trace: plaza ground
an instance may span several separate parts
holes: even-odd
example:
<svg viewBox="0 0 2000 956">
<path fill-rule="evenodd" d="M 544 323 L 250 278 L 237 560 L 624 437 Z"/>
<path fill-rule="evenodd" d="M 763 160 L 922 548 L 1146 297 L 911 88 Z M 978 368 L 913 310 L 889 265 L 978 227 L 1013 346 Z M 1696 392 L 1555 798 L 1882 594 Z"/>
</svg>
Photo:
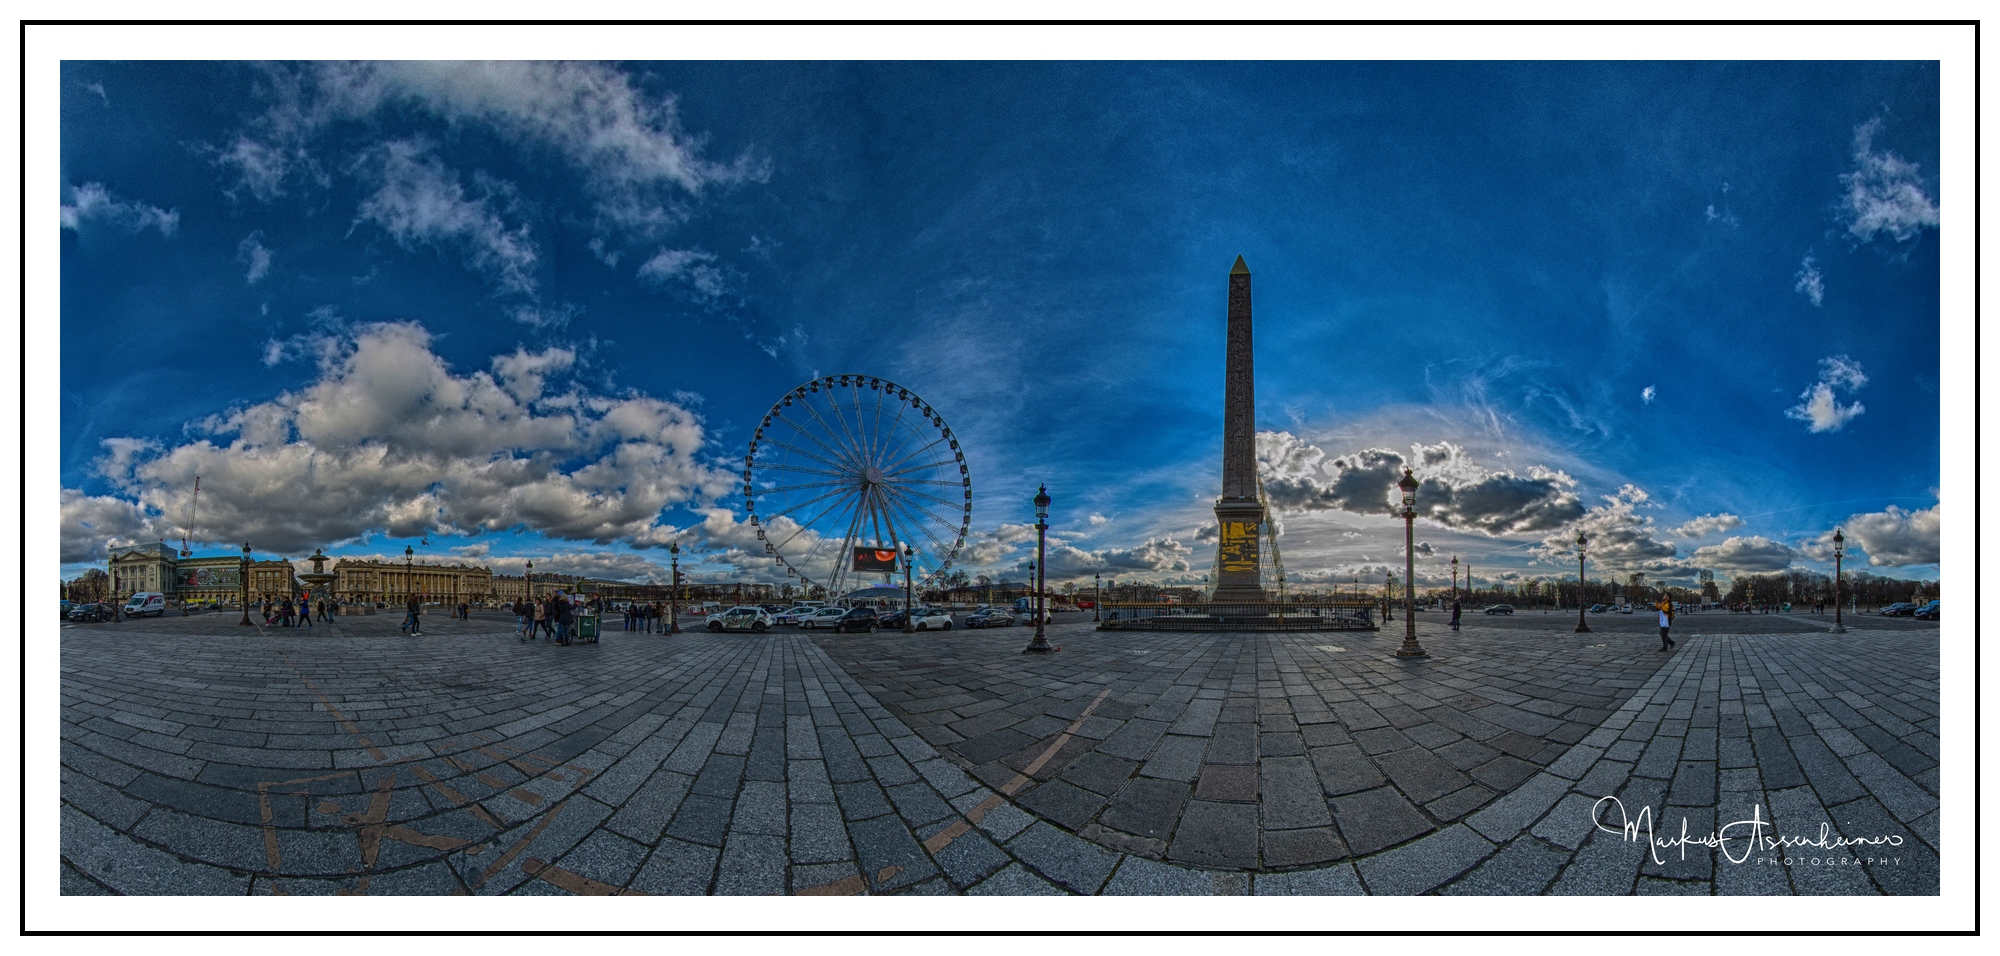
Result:
<svg viewBox="0 0 2000 956">
<path fill-rule="evenodd" d="M 1379 632 L 1240 634 L 1096 632 L 1085 615 L 1059 615 L 1049 635 L 1059 654 L 1021 656 L 1029 628 L 848 636 L 783 629 L 760 635 L 606 633 L 601 643 L 564 647 L 516 640 L 511 616 L 477 611 L 469 622 L 429 616 L 421 639 L 398 634 L 399 613 L 345 618 L 304 631 L 235 626 L 236 613 L 59 627 L 62 655 L 62 891 L 72 894 L 1483 894 L 1935 894 L 1938 890 L 1938 626 L 1862 615 L 1833 636 L 1830 616 L 1705 613 L 1679 617 L 1670 654 L 1645 616 L 1593 615 L 1588 635 L 1566 614 L 1467 615 L 1461 632 L 1419 614 L 1428 660 L 1396 660 L 1402 620 Z M 1873 842 L 1830 850 L 1751 849 L 1742 826 L 1724 846 L 1651 846 L 1619 829 L 1643 810 L 1660 840 L 1760 818 L 1765 836 L 1813 839 L 1821 830 Z"/>
</svg>

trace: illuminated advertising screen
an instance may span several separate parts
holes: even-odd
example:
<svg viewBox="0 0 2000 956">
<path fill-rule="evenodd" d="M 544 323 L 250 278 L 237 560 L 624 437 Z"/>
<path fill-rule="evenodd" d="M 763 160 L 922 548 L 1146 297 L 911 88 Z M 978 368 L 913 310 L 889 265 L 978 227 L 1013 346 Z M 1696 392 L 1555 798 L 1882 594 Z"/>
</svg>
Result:
<svg viewBox="0 0 2000 956">
<path fill-rule="evenodd" d="M 881 572 L 892 573 L 897 570 L 897 550 L 892 548 L 855 547 L 853 554 L 852 570 L 859 572 Z"/>
<path fill-rule="evenodd" d="M 200 567 L 175 570 L 176 590 L 189 590 L 201 588 L 239 588 L 241 582 L 239 568 Z"/>
</svg>

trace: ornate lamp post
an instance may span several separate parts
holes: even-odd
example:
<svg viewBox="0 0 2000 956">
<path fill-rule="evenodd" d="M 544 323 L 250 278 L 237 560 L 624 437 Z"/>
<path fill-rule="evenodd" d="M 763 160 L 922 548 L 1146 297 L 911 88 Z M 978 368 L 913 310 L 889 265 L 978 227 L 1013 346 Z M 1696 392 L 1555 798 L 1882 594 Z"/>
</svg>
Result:
<svg viewBox="0 0 2000 956">
<path fill-rule="evenodd" d="M 678 542 L 670 543 L 671 569 L 671 592 L 668 634 L 680 633 L 678 625 L 678 603 L 680 595 L 680 576 L 678 572 L 678 556 L 679 550 Z"/>
<path fill-rule="evenodd" d="M 906 586 L 903 632 L 908 633 L 915 632 L 911 618 L 913 589 L 912 584 L 912 569 L 914 548 L 906 542 L 904 550 Z"/>
<path fill-rule="evenodd" d="M 247 541 L 243 544 L 239 578 L 241 594 L 242 616 L 238 626 L 248 626 L 252 625 L 248 610 L 249 593 L 248 584 L 249 559 L 251 547 Z"/>
<path fill-rule="evenodd" d="M 1393 620 L 1393 603 L 1394 595 L 1393 572 L 1385 569 L 1385 598 L 1384 619 L 1385 623 Z"/>
<path fill-rule="evenodd" d="M 1102 580 L 1101 571 L 1094 574 L 1093 622 L 1101 622 L 1102 586 Z M 1204 584 L 1206 584 L 1207 577 L 1204 575 Z"/>
<path fill-rule="evenodd" d="M 1458 578 L 1459 558 L 1454 556 L 1451 562 L 1453 579 L 1451 596 L 1454 606 L 1458 601 Z"/>
<path fill-rule="evenodd" d="M 1574 633 L 1587 633 L 1592 632 L 1585 620 L 1585 607 L 1586 603 L 1585 592 L 1584 564 L 1587 544 L 1587 536 L 1580 530 L 1576 540 L 1579 562 L 1579 619 Z"/>
<path fill-rule="evenodd" d="M 1844 535 L 1840 529 L 1836 529 L 1834 540 L 1834 553 L 1836 564 L 1836 572 L 1834 580 L 1834 600 L 1836 612 L 1836 621 L 1832 629 L 1832 633 L 1846 633 L 1842 620 L 1841 593 L 1841 563 L 1844 550 Z"/>
<path fill-rule="evenodd" d="M 1046 519 L 1052 499 L 1046 492 L 1046 486 L 1042 485 L 1033 501 L 1036 507 L 1038 540 L 1036 567 L 1040 568 L 1031 575 L 1031 580 L 1037 585 L 1034 606 L 1035 620 L 1035 635 L 1029 646 L 1022 653 L 1048 653 L 1055 649 L 1046 642 L 1040 585 L 1045 576 L 1045 545 Z"/>
<path fill-rule="evenodd" d="M 405 604 L 407 607 L 408 599 L 416 594 L 413 578 L 413 547 L 406 544 L 406 587 Z"/>
<path fill-rule="evenodd" d="M 1414 614 L 1414 525 L 1416 493 L 1420 483 L 1406 466 L 1404 477 L 1398 482 L 1404 507 L 1402 514 L 1406 523 L 1406 579 L 1405 583 L 1406 621 L 1405 637 L 1402 646 L 1396 651 L 1396 656 L 1403 658 L 1427 657 L 1427 653 L 1416 640 Z"/>
</svg>

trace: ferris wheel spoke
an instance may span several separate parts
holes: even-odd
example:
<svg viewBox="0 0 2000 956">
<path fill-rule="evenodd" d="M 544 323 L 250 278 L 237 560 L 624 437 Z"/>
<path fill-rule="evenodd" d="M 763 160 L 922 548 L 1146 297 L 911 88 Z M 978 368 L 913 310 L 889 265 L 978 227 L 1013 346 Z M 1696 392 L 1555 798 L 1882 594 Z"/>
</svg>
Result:
<svg viewBox="0 0 2000 956">
<path fill-rule="evenodd" d="M 767 497 L 789 492 L 828 487 L 850 487 L 853 483 L 843 477 L 841 480 L 815 482 L 790 485 L 757 491 L 755 497 Z"/>
<path fill-rule="evenodd" d="M 963 502 L 955 502 L 945 498 L 912 488 L 898 488 L 897 493 L 902 494 L 907 494 L 913 497 L 922 498 L 948 507 L 963 508 Z"/>
<path fill-rule="evenodd" d="M 834 468 L 845 468 L 849 470 L 857 470 L 854 465 L 851 451 L 839 449 L 829 446 L 800 423 L 792 421 L 781 413 L 777 413 L 774 417 L 788 426 L 795 432 L 817 445 L 836 460 L 825 459 L 804 450 L 782 443 L 775 439 L 766 439 L 767 442 L 813 459 Z M 809 406 L 801 403 L 817 420 L 817 413 Z"/>
<path fill-rule="evenodd" d="M 915 484 L 922 484 L 935 485 L 953 488 L 962 488 L 964 481 L 952 481 L 937 479 L 909 478 L 900 478 L 890 483 L 896 486 L 903 486 Z"/>
<path fill-rule="evenodd" d="M 897 412 L 888 429 L 881 432 L 884 439 L 884 460 L 887 456 L 889 439 L 904 435 L 905 431 L 902 427 L 904 416 L 909 407 L 908 403 L 900 401 L 897 404 Z M 897 443 L 897 450 L 901 449 L 901 442 Z"/>
<path fill-rule="evenodd" d="M 831 386 L 827 391 L 828 412 L 839 425 L 840 431 L 854 458 L 864 468 L 867 460 L 866 452 L 848 424 L 846 416 L 842 411 L 843 403 L 835 399 Z"/>
<path fill-rule="evenodd" d="M 918 533 L 922 534 L 927 540 L 930 554 L 943 555 L 950 550 L 935 534 L 935 527 L 950 527 L 943 524 L 936 524 L 938 517 L 899 500 L 897 505 L 913 518 L 907 523 Z M 921 519 L 926 516 L 930 518 L 930 523 Z"/>
<path fill-rule="evenodd" d="M 839 460 L 833 467 L 841 467 L 856 471 L 860 469 L 853 449 L 849 447 L 836 448 L 828 443 L 828 439 L 839 445 L 839 438 L 808 398 L 801 398 L 799 404 L 814 421 L 818 423 L 819 429 L 824 432 L 827 440 L 823 440 L 811 430 L 800 424 L 787 421 L 795 430 Z"/>
<path fill-rule="evenodd" d="M 882 469 L 885 478 L 892 478 L 907 472 L 941 465 L 943 461 L 934 461 L 913 465 L 907 468 L 898 468 L 916 456 L 938 445 L 950 441 L 941 434 L 936 438 L 917 450 L 906 455 Z"/>
<path fill-rule="evenodd" d="M 933 511 L 927 506 L 914 502 L 901 502 L 908 508 L 918 511 L 936 521 L 940 527 L 953 528 L 961 527 L 963 523 L 955 524 Z M 900 497 L 905 491 L 897 491 L 892 489 L 892 493 Z M 961 517 L 964 511 L 960 511 Z"/>
<path fill-rule="evenodd" d="M 755 467 L 760 470 L 782 471 L 841 479 L 848 479 L 852 477 L 850 473 L 842 472 L 837 472 L 806 468 L 785 463 L 758 463 Z"/>
<path fill-rule="evenodd" d="M 840 493 L 836 491 L 787 507 L 776 514 L 761 516 L 760 520 L 769 523 L 781 518 L 789 518 L 799 527 L 783 542 L 772 544 L 773 548 L 780 547 L 831 513 L 833 509 L 841 506 L 845 502 L 837 500 L 809 521 L 801 522 L 791 516 L 792 512 L 799 511 L 827 498 L 836 496 Z"/>
</svg>

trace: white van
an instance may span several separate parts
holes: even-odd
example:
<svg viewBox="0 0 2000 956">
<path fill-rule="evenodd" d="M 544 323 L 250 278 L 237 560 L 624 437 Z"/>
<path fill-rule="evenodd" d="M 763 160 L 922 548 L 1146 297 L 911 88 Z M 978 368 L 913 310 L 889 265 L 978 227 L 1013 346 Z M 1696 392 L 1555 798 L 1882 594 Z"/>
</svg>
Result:
<svg viewBox="0 0 2000 956">
<path fill-rule="evenodd" d="M 163 616 L 166 603 L 164 595 L 158 592 L 137 592 L 132 595 L 121 611 L 125 616 L 134 617 L 146 615 Z"/>
</svg>

